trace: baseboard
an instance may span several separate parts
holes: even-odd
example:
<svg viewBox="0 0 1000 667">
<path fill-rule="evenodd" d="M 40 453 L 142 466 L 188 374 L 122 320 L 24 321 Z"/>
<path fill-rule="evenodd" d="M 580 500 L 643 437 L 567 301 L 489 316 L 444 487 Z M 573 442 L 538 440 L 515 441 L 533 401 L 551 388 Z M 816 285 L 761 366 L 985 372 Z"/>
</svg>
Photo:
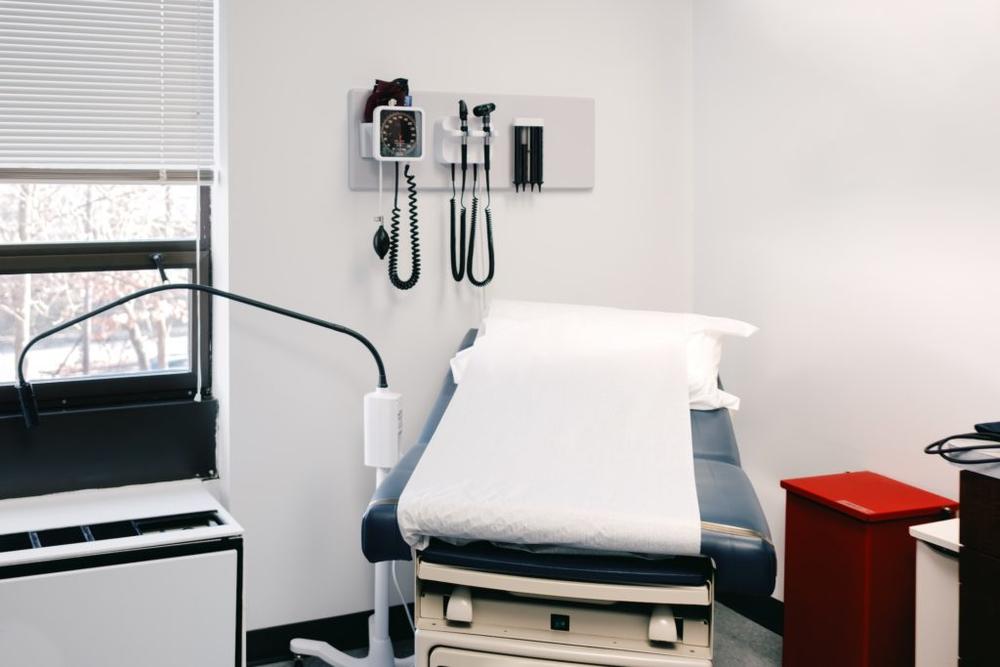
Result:
<svg viewBox="0 0 1000 667">
<path fill-rule="evenodd" d="M 366 647 L 368 642 L 368 617 L 374 612 L 364 611 L 345 615 L 253 630 L 247 633 L 247 664 L 251 666 L 291 659 L 289 644 L 293 638 L 305 638 L 325 641 L 343 650 L 352 650 Z M 393 640 L 412 639 L 412 632 L 401 604 L 390 608 L 390 634 Z"/>
<path fill-rule="evenodd" d="M 752 621 L 779 635 L 783 635 L 784 606 L 783 602 L 772 597 L 732 595 L 721 595 L 716 597 L 720 603 Z"/>
</svg>

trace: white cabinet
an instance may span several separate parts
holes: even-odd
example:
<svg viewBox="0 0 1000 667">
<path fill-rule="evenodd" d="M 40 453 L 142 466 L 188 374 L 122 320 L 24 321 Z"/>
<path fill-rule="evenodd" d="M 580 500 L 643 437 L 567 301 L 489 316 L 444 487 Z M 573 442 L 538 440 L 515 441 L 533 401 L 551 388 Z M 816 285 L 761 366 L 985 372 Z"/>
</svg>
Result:
<svg viewBox="0 0 1000 667">
<path fill-rule="evenodd" d="M 126 489 L 0 502 L 0 665 L 44 665 L 51 667 L 239 667 L 242 663 L 242 530 L 211 495 L 197 487 Z"/>
<path fill-rule="evenodd" d="M 231 666 L 236 664 L 236 613 L 237 551 L 232 550 L 184 556 L 161 558 L 101 567 L 69 570 L 0 580 L 0 663 L 7 665 L 45 665 L 49 667 L 117 666 L 174 667 L 180 665 Z"/>
<path fill-rule="evenodd" d="M 917 539 L 916 556 L 916 598 L 915 667 L 944 667 L 958 664 L 959 594 L 959 567 L 958 552 L 959 518 L 910 527 L 910 534 Z"/>
</svg>

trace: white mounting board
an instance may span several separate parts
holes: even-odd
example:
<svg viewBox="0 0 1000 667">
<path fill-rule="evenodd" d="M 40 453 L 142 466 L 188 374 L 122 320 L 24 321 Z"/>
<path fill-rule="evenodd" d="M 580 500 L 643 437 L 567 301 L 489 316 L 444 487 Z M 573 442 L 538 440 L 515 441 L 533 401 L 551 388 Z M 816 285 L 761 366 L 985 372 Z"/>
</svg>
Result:
<svg viewBox="0 0 1000 667">
<path fill-rule="evenodd" d="M 424 109 L 427 140 L 424 159 L 414 164 L 418 187 L 422 190 L 451 190 L 450 166 L 439 161 L 441 153 L 438 145 L 441 121 L 451 116 L 457 116 L 459 99 L 464 99 L 468 105 L 470 131 L 482 130 L 480 119 L 472 115 L 472 108 L 480 103 L 494 102 L 497 110 L 490 117 L 495 132 L 491 154 L 491 185 L 494 190 L 511 190 L 513 178 L 511 136 L 512 120 L 518 116 L 544 119 L 544 190 L 590 189 L 594 187 L 595 121 L 594 98 L 505 95 L 462 92 L 432 92 L 412 90 L 413 104 Z M 352 89 L 348 92 L 349 184 L 350 190 L 376 190 L 378 186 L 378 167 L 375 160 L 361 157 L 361 125 L 365 103 L 371 89 Z M 391 188 L 391 165 L 385 171 L 386 187 Z M 470 141 L 470 158 L 477 153 Z M 469 183 L 472 178 L 470 161 Z"/>
</svg>

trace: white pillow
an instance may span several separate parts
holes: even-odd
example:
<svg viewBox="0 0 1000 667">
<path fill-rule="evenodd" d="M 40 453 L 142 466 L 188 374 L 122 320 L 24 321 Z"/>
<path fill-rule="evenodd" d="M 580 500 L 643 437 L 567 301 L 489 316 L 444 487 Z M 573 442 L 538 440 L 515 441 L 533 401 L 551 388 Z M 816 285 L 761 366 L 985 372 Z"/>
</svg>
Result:
<svg viewBox="0 0 1000 667">
<path fill-rule="evenodd" d="M 699 410 L 710 410 L 724 407 L 733 410 L 739 410 L 740 398 L 718 388 L 718 377 L 722 353 L 722 337 L 727 335 L 747 338 L 758 329 L 754 326 L 738 320 L 689 314 L 689 336 L 687 346 L 687 367 L 689 390 L 690 409 Z"/>
<path fill-rule="evenodd" d="M 687 355 L 687 370 L 689 390 L 690 410 L 710 410 L 724 407 L 733 410 L 738 410 L 740 401 L 738 397 L 718 388 L 717 380 L 722 350 L 721 340 L 723 336 L 750 337 L 758 328 L 738 320 L 684 313 L 659 313 L 664 318 L 676 321 L 676 326 L 684 328 L 688 332 Z M 537 322 L 544 319 L 579 315 L 581 311 L 593 310 L 596 315 L 609 309 L 598 307 L 587 307 L 531 302 L 498 300 L 493 302 L 480 330 L 480 336 L 519 322 Z M 450 360 L 454 381 L 459 384 L 476 347 L 472 346 L 460 351 Z"/>
</svg>

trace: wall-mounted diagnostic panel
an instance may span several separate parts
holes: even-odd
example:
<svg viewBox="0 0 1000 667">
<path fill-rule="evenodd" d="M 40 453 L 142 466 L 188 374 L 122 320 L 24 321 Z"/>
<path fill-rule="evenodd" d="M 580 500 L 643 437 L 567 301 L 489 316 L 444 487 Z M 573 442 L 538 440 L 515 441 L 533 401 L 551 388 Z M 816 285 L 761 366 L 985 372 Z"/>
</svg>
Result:
<svg viewBox="0 0 1000 667">
<path fill-rule="evenodd" d="M 514 142 L 518 135 L 514 129 L 517 122 L 544 123 L 544 190 L 582 190 L 594 187 L 595 123 L 595 101 L 591 98 L 517 95 L 498 95 L 490 93 L 406 91 L 419 107 L 407 106 L 404 102 L 376 107 L 370 122 L 365 122 L 373 89 L 358 88 L 348 91 L 349 163 L 349 187 L 353 190 L 378 190 L 378 161 L 409 161 L 424 158 L 420 171 L 420 190 L 451 190 L 451 164 L 460 164 L 463 139 L 467 154 L 467 165 L 484 165 L 485 134 L 481 117 L 474 117 L 472 110 L 483 103 L 492 103 L 490 141 L 492 145 L 492 187 L 494 191 L 513 190 L 516 182 L 531 188 L 531 171 L 516 171 Z M 468 101 L 469 118 L 464 132 L 457 105 L 459 99 Z M 536 176 L 540 173 L 541 163 L 533 162 Z"/>
<path fill-rule="evenodd" d="M 376 79 L 372 89 L 354 89 L 348 93 L 349 145 L 349 183 L 352 190 L 377 190 L 379 194 L 372 245 L 377 258 L 387 260 L 389 282 L 400 291 L 416 287 L 421 273 L 417 175 L 419 170 L 421 190 L 449 190 L 450 269 L 454 281 L 484 287 L 492 282 L 496 268 L 492 195 L 495 190 L 536 191 L 557 189 L 590 189 L 594 186 L 595 100 L 588 98 L 488 95 L 451 92 L 411 92 L 407 78 Z M 383 203 L 383 192 L 391 186 L 391 207 Z M 426 132 L 426 124 L 433 124 L 433 135 Z M 424 160 L 419 169 L 410 164 Z M 542 152 L 543 126 L 546 143 Z M 422 160 L 429 152 L 434 159 Z M 385 163 L 389 163 L 388 185 Z"/>
</svg>

